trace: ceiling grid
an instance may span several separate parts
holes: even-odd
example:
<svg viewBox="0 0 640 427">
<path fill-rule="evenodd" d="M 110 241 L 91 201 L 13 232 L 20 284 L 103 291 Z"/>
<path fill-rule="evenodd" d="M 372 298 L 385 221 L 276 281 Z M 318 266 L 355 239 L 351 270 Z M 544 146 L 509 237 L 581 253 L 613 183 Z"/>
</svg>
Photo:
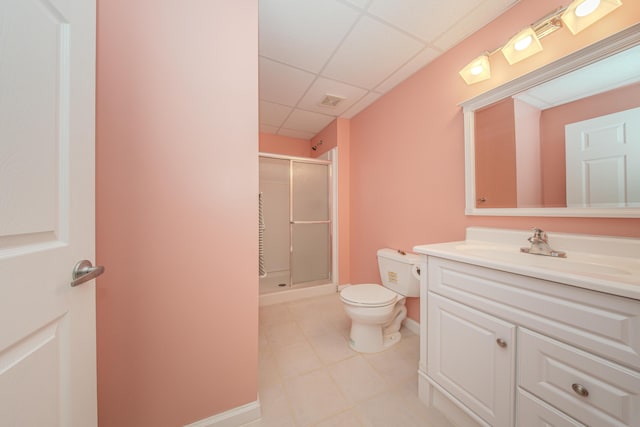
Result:
<svg viewBox="0 0 640 427">
<path fill-rule="evenodd" d="M 309 140 L 337 117 L 352 118 L 388 91 L 515 4 L 518 0 L 457 0 L 455 8 L 445 2 L 428 0 L 260 0 L 259 31 L 260 131 L 280 135 Z M 344 98 L 334 106 L 321 104 L 327 96 Z"/>
</svg>

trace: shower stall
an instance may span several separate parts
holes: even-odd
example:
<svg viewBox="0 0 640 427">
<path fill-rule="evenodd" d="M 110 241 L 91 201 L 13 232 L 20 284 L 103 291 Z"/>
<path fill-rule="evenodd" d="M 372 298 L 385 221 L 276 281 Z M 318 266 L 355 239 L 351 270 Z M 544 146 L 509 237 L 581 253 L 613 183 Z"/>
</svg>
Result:
<svg viewBox="0 0 640 427">
<path fill-rule="evenodd" d="M 260 154 L 259 161 L 259 286 L 261 295 L 282 291 L 312 287 L 312 286 L 332 283 L 332 213 L 333 209 L 332 196 L 332 165 L 330 161 Z"/>
</svg>

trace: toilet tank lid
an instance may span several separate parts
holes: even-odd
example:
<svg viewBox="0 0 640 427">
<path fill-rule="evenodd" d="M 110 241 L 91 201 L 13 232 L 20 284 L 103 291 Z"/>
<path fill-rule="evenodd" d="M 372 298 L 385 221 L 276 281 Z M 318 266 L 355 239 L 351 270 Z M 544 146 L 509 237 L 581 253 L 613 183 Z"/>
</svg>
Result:
<svg viewBox="0 0 640 427">
<path fill-rule="evenodd" d="M 394 249 L 386 248 L 377 250 L 377 256 L 402 262 L 409 264 L 420 264 L 420 255 L 413 253 L 406 252 Z"/>
</svg>

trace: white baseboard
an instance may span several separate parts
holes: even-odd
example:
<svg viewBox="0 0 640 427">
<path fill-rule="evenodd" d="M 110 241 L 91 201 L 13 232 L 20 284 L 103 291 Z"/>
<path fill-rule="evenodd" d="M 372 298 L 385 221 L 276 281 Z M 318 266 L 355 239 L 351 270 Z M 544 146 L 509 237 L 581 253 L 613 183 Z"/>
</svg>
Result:
<svg viewBox="0 0 640 427">
<path fill-rule="evenodd" d="M 261 417 L 261 413 L 259 400 L 243 405 L 205 419 L 189 424 L 183 427 L 236 427 L 251 422 L 260 418 Z"/>
<path fill-rule="evenodd" d="M 412 319 L 407 317 L 404 321 L 404 327 L 410 331 L 417 335 L 420 335 L 420 323 Z"/>
</svg>

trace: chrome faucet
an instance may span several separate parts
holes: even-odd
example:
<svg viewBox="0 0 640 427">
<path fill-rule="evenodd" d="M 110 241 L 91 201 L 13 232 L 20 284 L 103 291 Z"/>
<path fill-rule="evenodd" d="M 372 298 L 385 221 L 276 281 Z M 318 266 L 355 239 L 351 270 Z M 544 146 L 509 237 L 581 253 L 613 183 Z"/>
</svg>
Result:
<svg viewBox="0 0 640 427">
<path fill-rule="evenodd" d="M 555 257 L 566 258 L 566 253 L 562 251 L 556 251 L 552 249 L 548 243 L 548 238 L 546 232 L 538 228 L 533 228 L 533 236 L 529 237 L 528 240 L 532 245 L 528 248 L 525 247 L 521 248 L 521 252 L 538 255 L 542 255 Z"/>
</svg>

